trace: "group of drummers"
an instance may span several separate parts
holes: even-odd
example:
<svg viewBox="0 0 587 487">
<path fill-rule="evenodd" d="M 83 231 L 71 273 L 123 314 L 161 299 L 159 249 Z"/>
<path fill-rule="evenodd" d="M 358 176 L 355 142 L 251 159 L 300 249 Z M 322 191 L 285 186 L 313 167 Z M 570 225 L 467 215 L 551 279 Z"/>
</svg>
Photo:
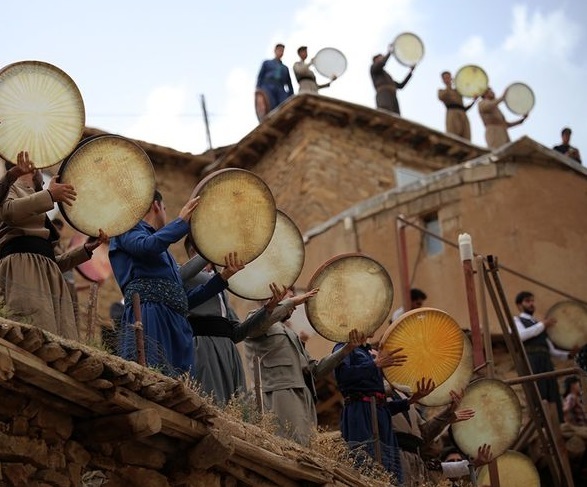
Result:
<svg viewBox="0 0 587 487">
<path fill-rule="evenodd" d="M 485 136 L 488 148 L 495 149 L 509 142 L 508 129 L 524 122 L 534 104 L 534 96 L 532 91 L 525 83 L 514 83 L 498 98 L 489 85 L 488 76 L 482 68 L 474 65 L 467 65 L 460 69 L 454 80 L 450 72 L 446 71 L 440 75 L 445 86 L 438 91 L 438 97 L 446 107 L 446 132 L 471 141 L 471 132 L 467 112 L 479 98 L 478 110 L 486 130 Z M 389 45 L 386 53 L 374 56 L 370 71 L 373 84 L 376 91 L 376 108 L 400 115 L 400 109 L 396 91 L 405 87 L 411 79 L 413 71 L 424 55 L 424 45 L 419 37 L 411 33 L 404 33 L 397 36 L 393 43 Z M 297 51 L 300 59 L 293 65 L 293 71 L 299 86 L 299 93 L 317 93 L 320 89 L 329 87 L 331 83 L 345 72 L 347 64 L 344 55 L 336 48 L 323 48 L 308 62 L 308 46 L 300 46 Z M 256 109 L 259 121 L 294 93 L 288 68 L 281 61 L 285 48 L 284 44 L 276 44 L 274 59 L 264 61 L 258 76 L 256 90 Z M 409 68 L 409 72 L 401 82 L 396 81 L 384 68 L 388 60 L 393 54 L 399 63 Z M 522 117 L 512 122 L 507 121 L 499 106 L 504 100 L 509 109 Z M 318 84 L 313 68 L 329 80 L 325 83 Z M 464 96 L 472 99 L 467 105 L 463 101 Z"/>
</svg>

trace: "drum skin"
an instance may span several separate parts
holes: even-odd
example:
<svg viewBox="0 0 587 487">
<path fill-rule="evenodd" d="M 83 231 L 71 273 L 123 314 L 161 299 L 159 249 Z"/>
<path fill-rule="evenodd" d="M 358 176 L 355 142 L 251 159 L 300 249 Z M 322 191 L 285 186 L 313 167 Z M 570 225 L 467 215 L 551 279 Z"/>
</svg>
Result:
<svg viewBox="0 0 587 487">
<path fill-rule="evenodd" d="M 463 350 L 462 357 L 456 369 L 446 381 L 435 388 L 431 393 L 420 400 L 419 403 L 423 405 L 432 407 L 446 405 L 452 402 L 452 398 L 449 392 L 453 391 L 459 393 L 467 387 L 473 375 L 473 352 L 470 340 L 465 336 L 463 336 Z"/>
<path fill-rule="evenodd" d="M 17 154 L 25 149 L 37 168 L 45 168 L 59 163 L 72 152 L 82 137 L 85 126 L 85 110 L 82 96 L 73 80 L 64 72 L 55 66 L 41 61 L 21 61 L 7 66 L 0 70 L 0 156 L 6 160 L 16 164 Z"/>
<path fill-rule="evenodd" d="M 60 211 L 69 224 L 81 233 L 92 236 L 99 236 L 99 228 L 111 237 L 119 235 L 134 227 L 147 213 L 152 203 L 155 189 L 155 176 L 152 164 L 148 156 L 141 147 L 133 141 L 117 135 L 100 135 L 82 141 L 74 152 L 64 161 L 59 170 L 59 179 L 61 183 L 73 185 L 77 193 L 76 199 L 71 206 L 59 203 Z"/>
<path fill-rule="evenodd" d="M 398 35 L 393 43 L 394 47 L 394 55 L 398 61 L 405 66 L 410 67 L 414 66 L 420 62 L 424 55 L 424 47 L 423 43 L 419 37 L 412 33 L 407 32 Z"/>
<path fill-rule="evenodd" d="M 347 60 L 343 53 L 337 49 L 329 47 L 320 50 L 313 59 L 313 64 L 318 72 L 322 75 L 328 78 L 339 77 L 346 71 L 347 65 Z"/>
<path fill-rule="evenodd" d="M 454 79 L 455 88 L 462 96 L 472 98 L 483 95 L 487 91 L 489 84 L 487 73 L 481 67 L 474 65 L 466 65 L 459 69 Z"/>
<path fill-rule="evenodd" d="M 576 301 L 562 301 L 557 303 L 549 309 L 546 315 L 548 317 L 556 318 L 557 322 L 554 326 L 547 327 L 546 331 L 550 339 L 559 347 L 566 350 L 572 350 L 587 345 L 587 305 Z"/>
<path fill-rule="evenodd" d="M 277 209 L 277 218 L 274 232 L 270 242 L 261 255 L 245 266 L 245 268 L 229 278 L 228 283 L 230 292 L 245 299 L 256 300 L 262 300 L 270 298 L 272 294 L 269 286 L 272 282 L 288 288 L 294 284 L 302 271 L 305 255 L 305 247 L 302 235 L 293 221 L 284 213 Z"/>
<path fill-rule="evenodd" d="M 457 446 L 466 454 L 476 458 L 480 446 L 486 444 L 491 445 L 491 450 L 493 457 L 497 457 L 510 448 L 518 436 L 522 421 L 522 412 L 519 400 L 512 388 L 501 381 L 494 379 L 481 379 L 469 384 L 460 405 L 461 409 L 470 408 L 475 411 L 475 416 L 469 420 L 456 423 L 452 425 L 453 436 Z"/>
<path fill-rule="evenodd" d="M 505 93 L 505 97 L 504 101 L 509 110 L 518 115 L 525 116 L 531 111 L 535 103 L 535 97 L 533 92 L 529 86 L 523 83 L 517 82 L 508 86 Z"/>
<path fill-rule="evenodd" d="M 408 311 L 390 325 L 384 334 L 380 342 L 380 350 L 391 351 L 402 347 L 402 354 L 407 356 L 407 362 L 400 367 L 388 367 L 383 370 L 386 379 L 392 384 L 407 386 L 413 391 L 417 390 L 417 383 L 423 378 L 432 379 L 437 387 L 449 379 L 458 367 L 463 355 L 464 341 L 464 335 L 457 322 L 447 313 L 439 309 L 423 307 Z"/>
<path fill-rule="evenodd" d="M 198 253 L 210 262 L 221 266 L 225 264 L 224 258 L 231 252 L 237 252 L 239 258 L 247 265 L 261 255 L 268 245 L 274 233 L 277 215 L 276 205 L 271 191 L 261 178 L 249 171 L 241 169 L 222 169 L 210 174 L 200 181 L 191 196 L 200 196 L 200 201 L 193 213 L 190 222 L 192 238 Z"/>
<path fill-rule="evenodd" d="M 308 285 L 308 289 L 320 288 L 319 292 L 305 303 L 305 309 L 308 320 L 317 333 L 329 340 L 337 342 L 347 342 L 350 330 L 356 329 L 368 336 L 372 335 L 381 325 L 389 314 L 393 300 L 393 286 L 390 276 L 382 265 L 373 259 L 360 253 L 352 253 L 338 255 L 327 261 L 315 271 Z"/>
<path fill-rule="evenodd" d="M 500 487 L 540 487 L 540 477 L 535 465 L 530 458 L 516 451 L 508 450 L 501 455 L 496 459 Z M 477 479 L 478 485 L 490 485 L 489 467 L 485 464 L 480 470 Z"/>
</svg>

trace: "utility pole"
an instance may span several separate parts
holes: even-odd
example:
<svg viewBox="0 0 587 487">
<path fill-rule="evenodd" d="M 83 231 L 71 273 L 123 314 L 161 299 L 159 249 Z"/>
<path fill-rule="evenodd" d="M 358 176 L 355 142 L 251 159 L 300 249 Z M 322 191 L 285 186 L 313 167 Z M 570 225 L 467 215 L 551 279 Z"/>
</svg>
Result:
<svg viewBox="0 0 587 487">
<path fill-rule="evenodd" d="M 201 104 L 204 120 L 206 132 L 208 148 L 209 150 L 212 149 L 212 145 L 210 131 L 209 122 L 206 108 L 205 99 L 204 95 L 202 93 L 201 98 Z"/>
</svg>

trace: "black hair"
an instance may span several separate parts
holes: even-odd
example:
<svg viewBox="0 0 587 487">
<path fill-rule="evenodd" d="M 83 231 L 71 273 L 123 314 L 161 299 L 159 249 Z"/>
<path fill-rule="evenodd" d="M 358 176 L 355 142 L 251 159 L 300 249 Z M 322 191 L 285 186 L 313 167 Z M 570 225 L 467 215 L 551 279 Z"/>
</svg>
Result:
<svg viewBox="0 0 587 487">
<path fill-rule="evenodd" d="M 561 135 L 564 135 L 565 133 L 572 134 L 572 130 L 568 127 L 564 127 L 561 132 Z"/>
<path fill-rule="evenodd" d="M 154 191 L 153 202 L 161 203 L 163 199 L 162 194 L 157 190 Z"/>
<path fill-rule="evenodd" d="M 449 75 L 452 74 L 448 71 L 443 71 L 441 74 L 441 76 L 443 76 L 447 74 Z"/>
<path fill-rule="evenodd" d="M 421 290 L 417 288 L 412 288 L 410 291 L 410 297 L 411 301 L 418 300 L 425 300 L 427 299 L 427 295 Z"/>
<path fill-rule="evenodd" d="M 301 55 L 301 52 L 306 51 L 307 51 L 307 46 L 300 46 L 297 50 L 298 55 Z"/>
<path fill-rule="evenodd" d="M 275 49 L 280 48 L 278 47 L 285 48 L 284 44 L 280 43 L 279 43 L 275 45 Z"/>
<path fill-rule="evenodd" d="M 525 299 L 534 297 L 533 293 L 532 293 L 528 291 L 520 291 L 516 296 L 515 301 L 516 305 L 518 305 L 522 303 Z"/>
<path fill-rule="evenodd" d="M 572 385 L 578 382 L 580 382 L 580 380 L 578 376 L 569 376 L 565 378 L 564 382 L 564 386 L 563 397 L 565 397 L 569 395 Z"/>
</svg>

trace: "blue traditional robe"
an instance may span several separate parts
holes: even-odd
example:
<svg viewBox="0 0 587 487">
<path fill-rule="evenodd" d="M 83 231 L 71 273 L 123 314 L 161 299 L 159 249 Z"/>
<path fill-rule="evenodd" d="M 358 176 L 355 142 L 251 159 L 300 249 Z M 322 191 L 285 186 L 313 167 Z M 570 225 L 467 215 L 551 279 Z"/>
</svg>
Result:
<svg viewBox="0 0 587 487">
<path fill-rule="evenodd" d="M 395 474 L 399 482 L 403 482 L 398 443 L 392 428 L 392 415 L 409 410 L 408 400 L 385 400 L 385 393 L 382 370 L 376 366 L 373 358 L 369 352 L 371 346 L 359 346 L 350 353 L 335 370 L 335 376 L 338 387 L 345 399 L 345 404 L 341 419 L 341 431 L 343 437 L 351 449 L 362 449 L 374 458 L 374 439 L 371 415 L 370 397 L 377 396 L 377 408 L 378 426 L 383 465 L 386 470 Z M 334 352 L 342 347 L 345 343 L 338 343 L 334 348 Z"/>
<path fill-rule="evenodd" d="M 125 307 L 121 322 L 121 330 L 119 344 L 119 355 L 130 360 L 136 359 L 136 344 L 133 326 L 135 319 L 132 307 L 132 294 L 137 291 L 141 298 L 141 309 L 147 365 L 160 368 L 163 372 L 172 375 L 188 371 L 193 374 L 193 365 L 195 358 L 192 330 L 185 316 L 189 308 L 202 303 L 226 288 L 226 282 L 218 275 L 204 285 L 195 287 L 186 292 L 183 288 L 176 261 L 168 250 L 170 244 L 178 241 L 189 232 L 189 224 L 182 219 L 177 218 L 157 231 L 143 220 L 126 233 L 111 239 L 109 255 L 115 277 L 125 297 Z"/>
<path fill-rule="evenodd" d="M 263 62 L 259 72 L 256 86 L 258 90 L 262 90 L 267 96 L 269 103 L 268 111 L 270 111 L 283 102 L 294 93 L 289 70 L 279 59 L 271 59 Z"/>
</svg>

